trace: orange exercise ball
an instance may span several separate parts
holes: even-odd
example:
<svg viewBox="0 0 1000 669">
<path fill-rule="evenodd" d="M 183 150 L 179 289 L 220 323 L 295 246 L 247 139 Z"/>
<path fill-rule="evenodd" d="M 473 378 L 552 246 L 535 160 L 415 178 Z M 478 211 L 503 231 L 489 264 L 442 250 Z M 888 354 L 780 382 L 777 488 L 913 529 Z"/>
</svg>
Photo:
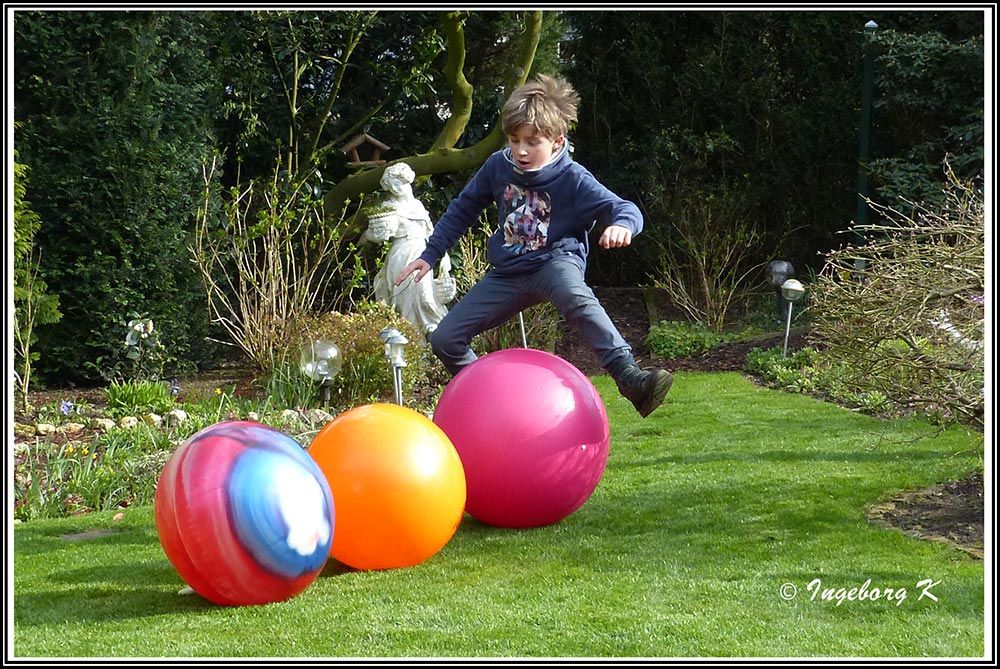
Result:
<svg viewBox="0 0 1000 669">
<path fill-rule="evenodd" d="M 337 528 L 330 550 L 331 557 L 350 567 L 367 570 L 409 567 L 420 563 L 439 552 L 455 533 L 464 513 L 466 498 L 466 480 L 461 460 L 447 435 L 428 418 L 414 410 L 394 404 L 377 403 L 356 407 L 336 417 L 315 436 L 307 450 L 327 479 L 337 510 Z"/>
</svg>

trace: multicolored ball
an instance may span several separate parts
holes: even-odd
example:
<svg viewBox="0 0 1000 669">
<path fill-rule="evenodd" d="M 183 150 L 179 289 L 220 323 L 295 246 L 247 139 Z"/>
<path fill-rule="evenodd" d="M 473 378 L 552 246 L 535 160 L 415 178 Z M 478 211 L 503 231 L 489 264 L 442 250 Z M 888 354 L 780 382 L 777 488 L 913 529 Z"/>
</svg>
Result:
<svg viewBox="0 0 1000 669">
<path fill-rule="evenodd" d="M 154 502 L 155 522 L 162 547 L 180 576 L 200 595 L 219 605 L 253 605 L 281 601 L 295 596 L 313 582 L 327 561 L 334 532 L 334 502 L 324 475 L 306 451 L 288 435 L 266 425 L 248 421 L 227 421 L 207 427 L 184 442 L 170 457 L 159 480 Z"/>
</svg>

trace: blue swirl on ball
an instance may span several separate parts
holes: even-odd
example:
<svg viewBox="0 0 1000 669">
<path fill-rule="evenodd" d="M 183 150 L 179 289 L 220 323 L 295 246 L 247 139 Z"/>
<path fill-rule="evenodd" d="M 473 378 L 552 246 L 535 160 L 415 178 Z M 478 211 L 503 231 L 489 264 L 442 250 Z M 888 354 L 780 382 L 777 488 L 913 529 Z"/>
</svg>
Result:
<svg viewBox="0 0 1000 669">
<path fill-rule="evenodd" d="M 333 503 L 321 471 L 315 467 L 296 443 L 294 453 L 283 450 L 274 450 L 273 437 L 268 444 L 253 444 L 264 448 L 250 448 L 239 454 L 234 463 L 226 485 L 232 528 L 240 544 L 250 553 L 263 569 L 287 578 L 293 578 L 321 569 L 329 555 L 333 536 Z"/>
</svg>

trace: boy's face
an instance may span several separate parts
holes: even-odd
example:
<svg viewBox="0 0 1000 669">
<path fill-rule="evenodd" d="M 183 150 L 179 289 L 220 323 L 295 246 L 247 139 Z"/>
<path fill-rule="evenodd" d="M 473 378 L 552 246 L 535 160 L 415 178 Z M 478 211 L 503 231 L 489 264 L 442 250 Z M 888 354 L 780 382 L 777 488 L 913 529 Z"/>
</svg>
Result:
<svg viewBox="0 0 1000 669">
<path fill-rule="evenodd" d="M 523 124 L 507 137 L 513 158 L 520 169 L 529 170 L 538 169 L 544 165 L 554 153 L 561 147 L 564 140 L 562 135 L 554 141 L 539 133 L 534 126 L 527 124 Z"/>
</svg>

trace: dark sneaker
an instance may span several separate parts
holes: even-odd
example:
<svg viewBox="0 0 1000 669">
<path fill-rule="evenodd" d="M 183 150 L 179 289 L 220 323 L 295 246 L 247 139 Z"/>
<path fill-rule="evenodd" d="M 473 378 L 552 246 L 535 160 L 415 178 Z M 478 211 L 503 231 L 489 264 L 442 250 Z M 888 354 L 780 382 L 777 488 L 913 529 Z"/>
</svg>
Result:
<svg viewBox="0 0 1000 669">
<path fill-rule="evenodd" d="M 630 365 L 616 382 L 621 393 L 626 399 L 630 400 L 642 417 L 646 417 L 661 405 L 673 382 L 673 377 L 671 373 L 664 370 L 645 371 L 634 365 Z"/>
</svg>

